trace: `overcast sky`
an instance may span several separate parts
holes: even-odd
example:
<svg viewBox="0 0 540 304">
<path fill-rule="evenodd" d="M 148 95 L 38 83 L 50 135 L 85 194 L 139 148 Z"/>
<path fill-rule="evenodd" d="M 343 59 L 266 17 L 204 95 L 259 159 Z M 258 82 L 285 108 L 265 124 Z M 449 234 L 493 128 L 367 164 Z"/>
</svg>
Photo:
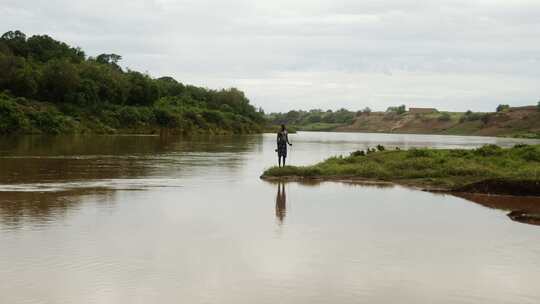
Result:
<svg viewBox="0 0 540 304">
<path fill-rule="evenodd" d="M 212 88 L 237 87 L 245 92 L 254 105 L 263 107 L 267 112 L 314 108 L 335 109 L 342 107 L 360 109 L 367 106 L 380 111 L 391 105 L 435 107 L 445 110 L 493 110 L 498 103 L 521 105 L 536 103 L 540 98 L 540 0 L 377 0 L 236 0 L 222 1 L 200 0 L 0 0 L 0 28 L 2 32 L 19 29 L 28 34 L 46 34 L 84 49 L 88 55 L 113 52 L 123 56 L 122 66 L 146 72 L 153 76 L 172 76 L 183 82 Z"/>
</svg>

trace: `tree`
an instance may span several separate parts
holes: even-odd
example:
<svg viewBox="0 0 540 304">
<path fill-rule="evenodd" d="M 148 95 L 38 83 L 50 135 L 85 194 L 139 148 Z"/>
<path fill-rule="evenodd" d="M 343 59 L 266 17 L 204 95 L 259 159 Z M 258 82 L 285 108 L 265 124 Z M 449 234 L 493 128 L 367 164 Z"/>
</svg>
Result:
<svg viewBox="0 0 540 304">
<path fill-rule="evenodd" d="M 0 89 L 7 89 L 17 96 L 33 97 L 37 90 L 38 84 L 36 78 L 36 72 L 33 68 L 24 58 L 0 54 L 0 77 Z"/>
<path fill-rule="evenodd" d="M 102 102 L 106 102 L 119 104 L 123 104 L 126 102 L 129 90 L 130 84 L 125 74 L 120 70 L 110 65 L 96 63 L 94 60 L 89 60 L 84 62 L 78 66 L 81 78 L 92 82 L 97 88 L 98 100 Z"/>
<path fill-rule="evenodd" d="M 22 113 L 35 110 L 31 106 L 35 100 L 62 103 L 76 103 L 79 107 L 63 104 L 61 110 L 72 115 L 85 107 L 94 115 L 105 115 L 103 123 L 116 128 L 119 121 L 135 125 L 139 122 L 156 123 L 157 114 L 161 114 L 159 124 L 171 127 L 179 127 L 188 129 L 192 126 L 204 129 L 210 126 L 207 122 L 211 122 L 223 129 L 234 127 L 235 132 L 258 130 L 265 122 L 264 111 L 256 109 L 242 91 L 235 88 L 216 90 L 182 84 L 171 77 L 152 78 L 148 75 L 134 71 L 123 71 L 118 64 L 122 57 L 113 53 L 100 55 L 95 58 L 87 58 L 82 50 L 74 47 L 45 35 L 35 35 L 28 38 L 21 31 L 11 31 L 0 36 L 0 91 L 10 91 L 3 95 L 13 98 L 14 109 L 18 109 Z M 10 125 L 15 125 L 14 120 L 5 118 L 12 113 L 11 108 L 0 114 L 0 122 L 6 122 Z M 276 117 L 284 118 L 286 114 L 276 114 Z M 130 105 L 121 107 L 109 105 L 113 104 Z M 20 108 L 17 102 L 25 103 Z M 100 108 L 107 108 L 101 114 Z M 302 112 L 303 117 L 307 117 L 306 112 Z M 14 128 L 6 131 L 13 132 Z"/>
<path fill-rule="evenodd" d="M 3 34 L 0 38 L 0 42 L 3 42 L 11 51 L 14 55 L 19 56 L 26 57 L 28 52 L 28 48 L 26 42 L 26 35 L 20 31 L 16 30 L 17 31 L 9 31 Z"/>
<path fill-rule="evenodd" d="M 363 113 L 369 116 L 372 111 L 370 107 L 366 107 L 362 110 L 362 114 Z"/>
<path fill-rule="evenodd" d="M 318 113 L 311 113 L 308 117 L 308 122 L 311 123 L 317 123 L 321 122 L 322 118 L 320 114 Z"/>
<path fill-rule="evenodd" d="M 289 124 L 297 122 L 300 116 L 300 114 L 298 111 L 292 110 L 285 115 L 285 121 L 282 123 L 285 123 Z"/>
<path fill-rule="evenodd" d="M 65 59 L 75 63 L 82 62 L 85 58 L 85 53 L 78 48 L 73 48 L 62 42 L 56 40 L 47 35 L 35 35 L 27 39 L 28 51 L 28 56 L 42 62 L 46 62 L 55 59 Z"/>
<path fill-rule="evenodd" d="M 156 83 L 159 89 L 160 95 L 163 96 L 177 96 L 182 94 L 185 90 L 185 86 L 181 83 L 177 82 L 174 78 L 170 77 L 166 76 L 168 77 L 163 77 L 156 79 Z"/>
<path fill-rule="evenodd" d="M 159 91 L 157 86 L 148 75 L 133 71 L 129 71 L 127 74 L 129 82 L 129 92 L 127 98 L 127 103 L 131 105 L 152 105 L 159 97 Z"/>
<path fill-rule="evenodd" d="M 75 65 L 66 60 L 60 60 L 56 59 L 48 62 L 44 68 L 40 83 L 40 88 L 41 94 L 46 100 L 54 102 L 62 102 L 67 101 L 69 96 L 76 93 L 80 83 L 80 78 Z"/>
<path fill-rule="evenodd" d="M 406 111 L 406 106 L 404 105 L 399 105 L 401 106 L 393 107 L 388 107 L 386 111 L 387 112 L 391 112 L 395 113 L 399 115 L 405 113 Z"/>
<path fill-rule="evenodd" d="M 540 112 L 540 99 L 537 104 L 538 109 Z"/>
<path fill-rule="evenodd" d="M 502 112 L 510 108 L 511 107 L 507 104 L 499 104 L 496 109 L 496 112 Z"/>
<path fill-rule="evenodd" d="M 119 70 L 121 70 L 121 68 L 118 64 L 118 63 L 122 58 L 122 56 L 116 54 L 110 53 L 112 54 L 102 54 L 98 55 L 96 59 L 95 59 L 98 63 L 110 65 Z"/>
</svg>

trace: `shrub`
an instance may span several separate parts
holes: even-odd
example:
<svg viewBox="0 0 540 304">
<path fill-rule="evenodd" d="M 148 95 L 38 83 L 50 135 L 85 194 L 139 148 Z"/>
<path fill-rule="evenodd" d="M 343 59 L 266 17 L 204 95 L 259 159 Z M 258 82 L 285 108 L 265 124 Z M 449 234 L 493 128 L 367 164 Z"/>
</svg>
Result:
<svg viewBox="0 0 540 304">
<path fill-rule="evenodd" d="M 365 156 L 366 155 L 365 151 L 361 150 L 356 150 L 358 151 L 355 151 L 351 153 L 350 154 L 351 157 Z"/>
<path fill-rule="evenodd" d="M 185 119 L 191 121 L 192 124 L 197 127 L 201 129 L 208 129 L 208 125 L 204 118 L 198 113 L 194 111 L 190 110 L 189 110 L 183 113 L 184 120 Z"/>
<path fill-rule="evenodd" d="M 404 105 L 399 105 L 401 106 L 392 107 L 388 107 L 386 111 L 387 112 L 391 112 L 395 113 L 399 115 L 405 113 L 406 111 L 406 106 Z"/>
<path fill-rule="evenodd" d="M 487 114 L 481 113 L 477 113 L 471 112 L 470 110 L 466 112 L 465 115 L 460 118 L 460 122 L 462 123 L 466 121 L 471 121 L 484 120 L 484 117 L 487 121 Z"/>
<path fill-rule="evenodd" d="M 0 134 L 7 134 L 15 132 L 21 130 L 26 123 L 25 117 L 21 110 L 18 109 L 17 105 L 13 102 L 9 100 L 4 99 L 0 95 Z"/>
<path fill-rule="evenodd" d="M 496 112 L 501 112 L 506 110 L 510 108 L 511 107 L 507 104 L 499 104 L 496 109 Z"/>
<path fill-rule="evenodd" d="M 485 145 L 481 147 L 474 150 L 473 151 L 474 154 L 477 155 L 486 157 L 487 156 L 493 156 L 500 155 L 503 151 L 504 150 L 500 147 L 496 145 L 491 144 L 489 145 Z"/>
<path fill-rule="evenodd" d="M 225 118 L 223 114 L 221 112 L 212 110 L 206 110 L 202 112 L 202 116 L 207 122 L 212 123 L 218 126 L 220 126 L 224 124 Z"/>
<path fill-rule="evenodd" d="M 371 111 L 372 112 L 371 108 L 367 107 L 366 107 L 362 110 L 362 114 L 363 113 L 367 115 L 370 115 Z"/>
<path fill-rule="evenodd" d="M 413 158 L 422 157 L 428 157 L 431 155 L 429 150 L 425 149 L 411 148 L 413 149 L 408 150 L 407 153 L 407 157 Z"/>
<path fill-rule="evenodd" d="M 540 148 L 533 146 L 523 145 L 519 145 L 521 146 L 515 146 L 513 150 L 517 152 L 514 152 L 521 158 L 526 161 L 533 161 L 540 162 Z"/>
<path fill-rule="evenodd" d="M 449 113 L 445 112 L 441 114 L 438 118 L 439 122 L 440 121 L 446 122 L 451 120 L 451 115 Z"/>
<path fill-rule="evenodd" d="M 141 117 L 138 111 L 135 107 L 131 107 L 127 106 L 120 109 L 118 115 L 120 124 L 122 124 L 122 126 L 133 126 L 139 124 L 141 120 Z"/>
<path fill-rule="evenodd" d="M 155 108 L 154 110 L 154 114 L 156 122 L 159 126 L 166 128 L 174 128 L 179 126 L 180 124 L 180 120 L 178 116 L 169 109 L 165 108 Z"/>
<path fill-rule="evenodd" d="M 54 110 L 48 110 L 44 111 L 31 112 L 27 115 L 29 115 L 31 124 L 36 128 L 45 133 L 52 134 L 59 134 L 68 129 L 66 120 L 64 116 L 60 113 Z"/>
</svg>

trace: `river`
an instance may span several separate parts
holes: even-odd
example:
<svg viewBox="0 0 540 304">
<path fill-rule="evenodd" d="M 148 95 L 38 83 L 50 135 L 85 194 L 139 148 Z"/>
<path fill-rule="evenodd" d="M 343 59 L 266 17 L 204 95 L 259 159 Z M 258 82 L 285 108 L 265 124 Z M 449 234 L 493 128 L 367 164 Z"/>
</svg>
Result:
<svg viewBox="0 0 540 304">
<path fill-rule="evenodd" d="M 399 186 L 382 185 L 374 186 L 328 182 L 316 184 L 274 184 L 258 179 L 263 170 L 276 163 L 274 134 L 245 136 L 184 138 L 147 136 L 20 137 L 0 139 L 0 303 L 356 303 L 540 303 L 540 227 L 512 221 L 506 214 L 516 208 L 540 208 L 538 199 L 479 196 L 461 197 L 424 192 Z M 478 137 L 382 134 L 300 132 L 289 136 L 293 143 L 288 160 L 291 164 L 310 164 L 334 155 L 345 155 L 352 151 L 382 144 L 388 147 L 474 148 L 488 143 L 510 146 L 526 140 Z"/>
</svg>

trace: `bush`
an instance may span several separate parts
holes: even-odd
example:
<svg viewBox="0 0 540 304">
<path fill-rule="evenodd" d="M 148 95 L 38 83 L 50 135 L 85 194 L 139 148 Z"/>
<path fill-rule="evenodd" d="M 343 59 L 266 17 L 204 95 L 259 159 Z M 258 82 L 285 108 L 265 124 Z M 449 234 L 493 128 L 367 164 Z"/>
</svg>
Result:
<svg viewBox="0 0 540 304">
<path fill-rule="evenodd" d="M 445 112 L 441 114 L 438 118 L 439 122 L 440 121 L 446 122 L 451 120 L 451 115 L 449 113 Z"/>
<path fill-rule="evenodd" d="M 120 109 L 118 113 L 118 117 L 119 121 L 122 126 L 134 126 L 140 123 L 141 121 L 141 117 L 138 110 L 134 107 L 130 107 L 128 106 Z"/>
<path fill-rule="evenodd" d="M 522 145 L 516 145 L 513 149 L 517 155 L 521 158 L 526 161 L 533 161 L 540 162 L 540 148 L 534 146 Z"/>
<path fill-rule="evenodd" d="M 350 154 L 351 157 L 365 156 L 366 155 L 365 151 L 361 150 L 356 150 L 358 151 L 355 151 L 351 153 Z"/>
<path fill-rule="evenodd" d="M 470 110 L 466 112 L 465 115 L 460 118 L 460 122 L 462 123 L 466 121 L 471 121 L 484 120 L 484 116 L 487 120 L 487 114 L 481 113 L 477 113 L 471 112 Z"/>
<path fill-rule="evenodd" d="M 179 116 L 169 109 L 165 108 L 155 108 L 154 110 L 154 114 L 156 122 L 160 127 L 169 128 L 175 128 L 179 126 L 180 124 L 180 120 Z"/>
<path fill-rule="evenodd" d="M 407 157 L 413 158 L 422 157 L 428 157 L 432 154 L 431 153 L 429 150 L 425 149 L 422 149 L 414 148 L 407 151 Z"/>
<path fill-rule="evenodd" d="M 501 104 L 497 106 L 496 111 L 497 112 L 501 112 L 509 109 L 511 107 L 507 104 Z"/>
<path fill-rule="evenodd" d="M 212 123 L 218 126 L 220 126 L 224 124 L 225 118 L 223 114 L 221 112 L 217 111 L 210 110 L 206 110 L 202 112 L 202 116 L 207 122 Z"/>
<path fill-rule="evenodd" d="M 0 134 L 8 134 L 16 132 L 22 129 L 26 125 L 26 120 L 23 112 L 19 109 L 15 103 L 9 100 L 4 99 L 0 95 Z"/>
<path fill-rule="evenodd" d="M 208 129 L 208 125 L 204 118 L 198 113 L 192 110 L 187 110 L 189 111 L 184 112 L 183 116 L 186 120 L 190 121 L 193 125 L 201 129 Z"/>
<path fill-rule="evenodd" d="M 401 106 L 392 107 L 388 107 L 386 111 L 387 112 L 391 112 L 395 113 L 399 115 L 405 113 L 406 111 L 406 106 L 404 105 L 399 105 Z"/>
<path fill-rule="evenodd" d="M 29 115 L 31 124 L 37 129 L 45 133 L 52 134 L 60 134 L 68 129 L 66 120 L 64 116 L 60 113 L 54 110 L 48 110 L 44 111 L 32 112 L 27 115 Z"/>
<path fill-rule="evenodd" d="M 489 145 L 485 145 L 481 147 L 474 150 L 473 151 L 473 152 L 475 155 L 487 157 L 488 156 L 493 156 L 500 155 L 503 151 L 504 150 L 500 147 L 496 145 L 491 144 Z"/>
</svg>

